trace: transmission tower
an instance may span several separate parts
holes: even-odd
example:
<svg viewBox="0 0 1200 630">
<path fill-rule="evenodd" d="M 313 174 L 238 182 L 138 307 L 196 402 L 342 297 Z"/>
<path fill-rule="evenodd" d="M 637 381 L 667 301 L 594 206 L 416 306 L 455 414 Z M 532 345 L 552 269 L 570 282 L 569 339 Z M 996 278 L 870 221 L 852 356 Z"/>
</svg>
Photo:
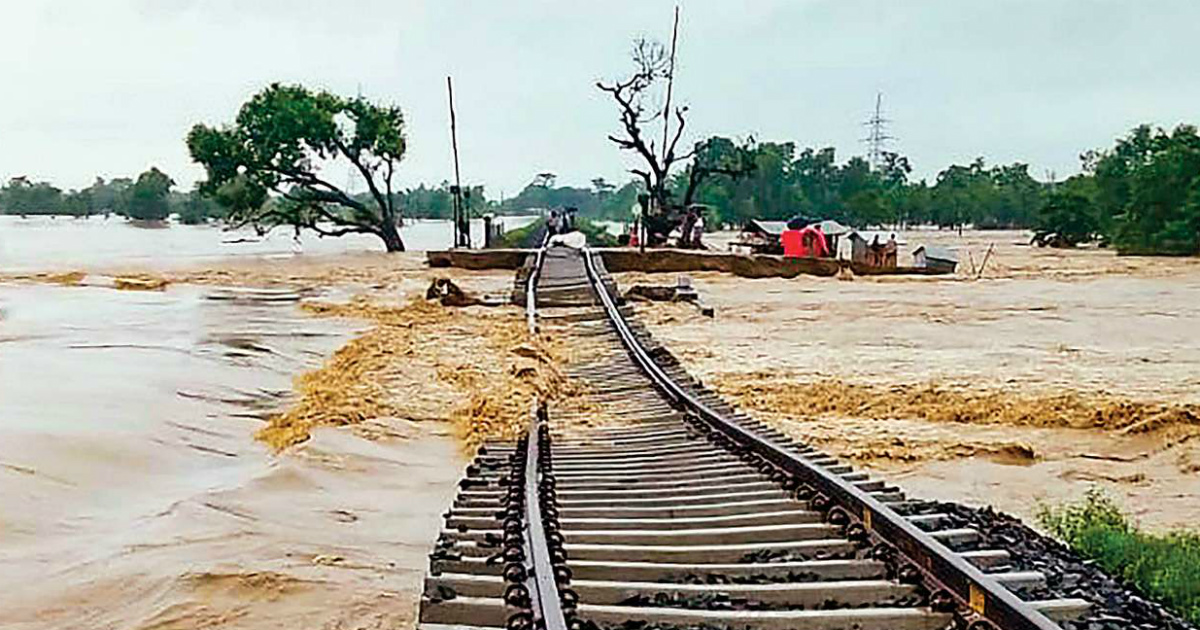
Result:
<svg viewBox="0 0 1200 630">
<path fill-rule="evenodd" d="M 887 126 L 892 120 L 883 117 L 882 106 L 882 93 L 878 91 L 874 113 L 863 125 L 869 127 L 869 135 L 862 141 L 868 144 L 868 161 L 873 169 L 877 169 L 881 167 L 884 153 L 887 143 L 897 138 L 887 134 Z"/>
</svg>

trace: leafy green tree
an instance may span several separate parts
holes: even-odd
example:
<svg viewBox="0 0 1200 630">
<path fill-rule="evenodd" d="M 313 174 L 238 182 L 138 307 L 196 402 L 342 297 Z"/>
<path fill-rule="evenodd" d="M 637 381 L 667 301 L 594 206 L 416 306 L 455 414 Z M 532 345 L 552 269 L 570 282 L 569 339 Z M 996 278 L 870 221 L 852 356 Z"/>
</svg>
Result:
<svg viewBox="0 0 1200 630">
<path fill-rule="evenodd" d="M 991 187 L 991 181 L 982 158 L 978 158 L 968 166 L 952 165 L 938 174 L 936 183 L 931 192 L 931 208 L 933 221 L 939 226 L 961 228 L 970 221 L 973 209 L 979 209 Z"/>
<path fill-rule="evenodd" d="M 630 211 L 637 205 L 638 196 L 646 191 L 638 180 L 630 180 L 608 194 L 597 193 L 598 201 L 597 205 L 589 209 L 585 214 L 581 206 L 581 214 L 592 218 L 619 221 L 631 221 L 633 216 Z"/>
<path fill-rule="evenodd" d="M 602 201 L 616 190 L 616 186 L 602 177 L 598 177 L 591 180 L 594 193 L 598 200 Z"/>
<path fill-rule="evenodd" d="M 45 182 L 34 182 L 24 175 L 10 179 L 7 185 L 0 189 L 0 207 L 5 213 L 22 215 L 31 214 L 63 214 L 63 199 L 61 190 Z"/>
<path fill-rule="evenodd" d="M 677 189 L 676 196 L 682 196 L 684 206 L 688 206 L 702 196 L 710 199 L 752 174 L 758 167 L 756 158 L 759 150 L 753 138 L 747 139 L 743 144 L 739 145 L 729 138 L 714 136 L 697 143 L 693 151 L 695 158 L 682 174 L 677 176 L 673 186 Z M 707 184 L 706 189 L 700 190 L 703 184 Z M 792 147 L 788 144 L 789 156 Z M 682 187 L 682 193 L 677 192 Z"/>
<path fill-rule="evenodd" d="M 1092 203 L 1086 196 L 1066 190 L 1052 192 L 1038 213 L 1034 239 L 1038 244 L 1071 247 L 1094 240 L 1098 236 L 1099 226 Z"/>
<path fill-rule="evenodd" d="M 836 164 L 836 152 L 831 146 L 817 150 L 810 148 L 805 148 L 796 159 L 792 166 L 796 184 L 800 191 L 804 202 L 799 212 L 810 217 L 829 218 L 848 220 L 840 203 L 839 194 L 839 170 Z"/>
<path fill-rule="evenodd" d="M 601 201 L 601 196 L 609 193 L 587 188 L 579 188 L 567 186 L 555 187 L 553 174 L 546 173 L 539 175 L 516 196 L 505 200 L 501 207 L 503 212 L 518 213 L 549 208 L 568 207 L 577 207 L 582 215 L 593 215 Z"/>
<path fill-rule="evenodd" d="M 170 189 L 174 184 L 171 178 L 157 168 L 153 167 L 140 175 L 132 187 L 128 189 L 128 196 L 125 206 L 126 216 L 132 219 L 146 221 L 159 221 L 164 220 L 169 216 L 170 210 L 168 200 Z"/>
<path fill-rule="evenodd" d="M 1190 254 L 1200 253 L 1200 136 L 1194 126 L 1181 125 L 1169 133 L 1162 129 L 1152 130 L 1145 125 L 1136 128 L 1113 149 L 1098 159 L 1095 170 L 1098 203 L 1108 220 L 1113 241 L 1121 253 Z"/>
<path fill-rule="evenodd" d="M 95 212 L 91 193 L 90 189 L 83 189 L 79 191 L 70 191 L 63 196 L 62 205 L 63 213 L 78 217 L 83 216 L 87 216 Z"/>
<path fill-rule="evenodd" d="M 95 181 L 89 188 L 85 189 L 89 194 L 94 213 L 109 213 L 126 214 L 125 204 L 128 198 L 127 192 L 133 184 L 133 180 L 129 178 L 115 178 L 106 183 L 103 178 L 97 177 Z"/>
<path fill-rule="evenodd" d="M 393 188 L 394 174 L 406 150 L 403 115 L 398 107 L 373 104 L 361 97 L 348 98 L 295 85 L 273 84 L 243 104 L 233 125 L 216 128 L 201 124 L 193 127 L 186 140 L 192 157 L 206 168 L 208 179 L 200 184 L 203 193 L 214 196 L 229 210 L 229 219 L 236 225 L 250 224 L 263 231 L 282 225 L 311 230 L 323 236 L 338 236 L 350 233 L 374 234 L 382 240 L 388 252 L 405 250 L 398 229 L 400 214 Z M 348 163 L 363 177 L 369 190 L 370 202 L 365 204 L 323 176 L 321 166 Z M 278 197 L 279 203 L 266 203 L 271 196 Z"/>
<path fill-rule="evenodd" d="M 174 212 L 178 214 L 180 222 L 190 225 L 202 224 L 213 220 L 225 218 L 225 210 L 216 200 L 203 194 L 198 187 L 185 194 L 178 196 L 174 205 Z"/>
</svg>

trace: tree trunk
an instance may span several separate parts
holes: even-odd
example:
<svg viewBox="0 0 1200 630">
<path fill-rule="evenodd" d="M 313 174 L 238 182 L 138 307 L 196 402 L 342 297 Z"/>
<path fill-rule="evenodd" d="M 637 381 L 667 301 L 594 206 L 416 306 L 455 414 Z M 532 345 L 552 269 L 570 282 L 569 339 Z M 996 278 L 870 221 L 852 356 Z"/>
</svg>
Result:
<svg viewBox="0 0 1200 630">
<path fill-rule="evenodd" d="M 380 228 L 378 234 L 384 242 L 387 252 L 401 252 L 405 251 L 405 247 L 394 221 L 384 221 Z"/>
</svg>

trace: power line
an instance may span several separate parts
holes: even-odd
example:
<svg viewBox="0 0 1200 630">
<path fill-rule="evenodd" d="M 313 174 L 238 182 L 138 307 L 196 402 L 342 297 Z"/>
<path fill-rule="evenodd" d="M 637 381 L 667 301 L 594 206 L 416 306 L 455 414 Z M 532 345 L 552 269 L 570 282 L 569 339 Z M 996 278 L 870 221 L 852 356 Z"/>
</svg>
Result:
<svg viewBox="0 0 1200 630">
<path fill-rule="evenodd" d="M 868 144 L 868 161 L 873 169 L 877 169 L 881 167 L 887 143 L 898 138 L 887 134 L 887 125 L 893 121 L 883 117 L 882 104 L 882 92 L 877 92 L 874 114 L 862 124 L 869 127 L 869 135 L 861 141 Z"/>
</svg>

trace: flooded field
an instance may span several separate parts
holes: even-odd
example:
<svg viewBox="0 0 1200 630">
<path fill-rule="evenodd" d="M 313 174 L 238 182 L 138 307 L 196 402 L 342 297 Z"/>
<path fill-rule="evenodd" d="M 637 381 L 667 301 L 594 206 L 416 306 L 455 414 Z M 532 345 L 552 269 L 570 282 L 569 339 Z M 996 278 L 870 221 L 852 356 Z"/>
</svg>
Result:
<svg viewBox="0 0 1200 630">
<path fill-rule="evenodd" d="M 250 229 L 229 231 L 213 225 L 140 226 L 117 216 L 65 217 L 0 215 L 0 274 L 24 272 L 67 271 L 81 269 L 93 271 L 116 268 L 171 269 L 241 259 L 277 260 L 293 258 L 297 254 L 336 254 L 383 251 L 382 240 L 372 235 L 352 234 L 336 238 L 321 238 L 305 231 L 298 238 L 289 229 L 278 229 L 261 236 Z M 446 249 L 454 243 L 451 222 L 446 220 L 410 220 L 401 229 L 401 235 L 410 250 Z M 514 216 L 497 218 L 510 230 L 526 225 L 537 217 Z M 473 242 L 483 242 L 483 221 L 477 218 L 470 223 Z"/>
<path fill-rule="evenodd" d="M 232 255 L 217 245 L 194 256 L 165 248 L 148 261 L 134 256 L 108 259 L 107 227 L 60 256 L 41 250 L 35 260 L 0 268 L 0 286 L 0 627 L 26 630 L 58 628 L 374 628 L 411 626 L 428 551 L 464 463 L 464 443 L 502 429 L 495 389 L 479 389 L 470 377 L 505 387 L 504 377 L 523 357 L 508 354 L 519 341 L 502 335 L 524 324 L 515 307 L 446 309 L 421 299 L 432 277 L 420 253 L 393 255 L 376 252 Z M 511 284 L 511 273 L 445 273 L 470 290 L 505 291 Z M 288 440 L 273 440 L 263 432 L 282 417 L 314 418 Z M 115 290 L 119 279 L 158 278 L 157 290 Z M 386 327 L 364 310 L 394 314 L 389 319 Z M 381 407 L 354 407 L 364 396 Z M 14 234 L 5 225 L 0 235 L 10 245 Z"/>
<path fill-rule="evenodd" d="M 1200 259 L 1118 257 L 1106 250 L 1065 251 L 1030 248 L 1024 233 L 916 231 L 908 234 L 909 249 L 923 242 L 958 247 L 962 260 L 956 277 L 883 277 L 844 279 L 748 280 L 704 272 L 692 276 L 704 300 L 716 308 L 716 319 L 702 318 L 690 304 L 639 304 L 638 309 L 652 329 L 704 380 L 758 415 L 846 457 L 882 470 L 918 495 L 990 504 L 1028 517 L 1040 502 L 1079 496 L 1092 483 L 1107 487 L 1150 527 L 1189 525 L 1200 519 L 1200 487 L 1196 483 L 1200 451 L 1200 351 L 1194 336 L 1200 328 Z M 621 282 L 663 282 L 665 278 L 625 274 Z M 996 246 L 981 274 L 970 266 L 981 265 L 991 244 Z"/>
</svg>

